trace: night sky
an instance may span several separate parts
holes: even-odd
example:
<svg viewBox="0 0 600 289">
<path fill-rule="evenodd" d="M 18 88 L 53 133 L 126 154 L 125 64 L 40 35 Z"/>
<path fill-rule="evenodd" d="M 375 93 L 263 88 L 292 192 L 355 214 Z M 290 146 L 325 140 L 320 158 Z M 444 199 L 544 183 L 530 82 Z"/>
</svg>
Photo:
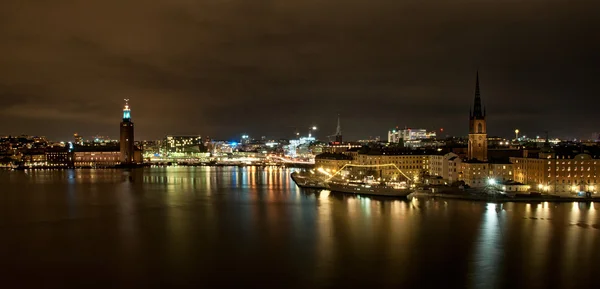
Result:
<svg viewBox="0 0 600 289">
<path fill-rule="evenodd" d="M 600 1 L 504 0 L 414 0 L 142 0 L 66 0 L 44 1 L 2 0 L 0 12 L 0 135 L 15 134 L 44 135 L 55 140 L 70 139 L 75 131 L 85 136 L 98 134 L 117 137 L 124 97 L 130 99 L 137 140 L 162 138 L 165 134 L 199 134 L 221 139 L 232 139 L 244 133 L 254 136 L 290 137 L 296 127 L 305 135 L 309 126 L 319 125 L 318 137 L 334 134 L 337 114 L 341 114 L 345 139 L 361 139 L 378 136 L 387 139 L 387 129 L 397 126 L 445 129 L 445 134 L 467 135 L 468 113 L 473 99 L 476 69 L 480 71 L 482 98 L 488 113 L 488 131 L 489 135 L 512 136 L 515 128 L 530 136 L 549 131 L 552 137 L 590 138 L 592 132 L 600 131 Z"/>
</svg>

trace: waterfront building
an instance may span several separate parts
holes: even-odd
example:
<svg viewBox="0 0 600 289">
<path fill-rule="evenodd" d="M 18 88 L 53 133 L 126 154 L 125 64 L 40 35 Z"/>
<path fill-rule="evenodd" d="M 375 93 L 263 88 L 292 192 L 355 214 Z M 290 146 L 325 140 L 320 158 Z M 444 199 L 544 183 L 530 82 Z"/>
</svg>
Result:
<svg viewBox="0 0 600 289">
<path fill-rule="evenodd" d="M 515 166 L 514 171 L 515 181 L 528 185 L 534 190 L 546 193 L 559 194 L 571 194 L 583 192 L 588 192 L 597 193 L 600 182 L 600 150 L 596 147 L 576 147 L 568 146 L 551 148 L 548 143 L 547 146 L 538 153 L 531 153 L 524 151 L 523 157 L 511 157 L 510 160 Z"/>
<path fill-rule="evenodd" d="M 429 157 L 432 152 L 421 150 L 403 150 L 384 148 L 374 148 L 364 147 L 362 148 L 355 148 L 339 153 L 323 153 L 315 157 L 315 167 L 318 169 L 324 169 L 331 173 L 335 172 L 347 164 L 352 164 L 364 166 L 373 166 L 370 168 L 365 168 L 370 174 L 387 179 L 392 179 L 401 180 L 408 178 L 412 181 L 417 181 L 429 171 Z M 398 170 L 402 171 L 399 174 Z M 373 167 L 381 166 L 377 168 Z"/>
<path fill-rule="evenodd" d="M 353 157 L 345 154 L 339 153 L 323 153 L 315 156 L 315 168 L 324 170 L 330 173 L 335 173 L 345 165 L 348 164 L 352 164 L 353 160 Z"/>
<path fill-rule="evenodd" d="M 58 146 L 54 147 L 50 147 L 45 149 L 45 151 L 47 166 L 52 167 L 57 167 L 64 168 L 73 166 L 73 154 L 68 147 L 63 147 Z"/>
<path fill-rule="evenodd" d="M 96 168 L 101 168 L 114 167 L 122 163 L 122 152 L 120 147 L 87 147 L 83 146 L 77 148 L 74 152 L 74 166 L 77 168 L 85 167 Z"/>
<path fill-rule="evenodd" d="M 119 153 L 120 151 L 120 156 L 119 160 L 121 164 L 134 164 L 134 124 L 131 119 L 131 111 L 128 103 L 129 99 L 125 99 L 125 104 L 123 110 L 123 116 L 122 121 L 120 124 L 120 146 Z"/>
<path fill-rule="evenodd" d="M 434 154 L 429 156 L 429 175 L 431 176 L 440 177 L 448 183 L 450 183 L 458 181 L 460 173 L 462 161 L 458 155 L 454 153 L 450 152 L 445 154 Z"/>
<path fill-rule="evenodd" d="M 34 167 L 45 166 L 46 164 L 46 155 L 43 149 L 30 149 L 24 152 L 23 153 L 21 159 L 25 167 Z"/>
<path fill-rule="evenodd" d="M 493 187 L 497 190 L 506 193 L 522 193 L 526 192 L 530 190 L 530 186 L 522 183 L 511 180 L 507 180 L 509 181 L 504 181 L 498 182 L 494 181 L 491 185 Z"/>
<path fill-rule="evenodd" d="M 429 155 L 431 154 L 424 151 L 375 151 L 377 150 L 364 153 L 358 153 L 355 163 L 361 165 L 394 165 L 413 181 L 418 181 L 421 175 L 424 175 L 429 169 Z M 392 166 L 382 168 L 379 173 L 380 177 L 401 179 L 402 177 L 393 166 Z"/>
<path fill-rule="evenodd" d="M 82 167 L 105 168 L 114 167 L 124 163 L 122 161 L 123 151 L 123 146 L 111 146 L 108 145 L 104 146 L 76 146 L 73 150 L 73 158 L 74 166 L 78 168 Z M 142 151 L 138 148 L 134 146 L 130 163 L 142 163 Z"/>
</svg>

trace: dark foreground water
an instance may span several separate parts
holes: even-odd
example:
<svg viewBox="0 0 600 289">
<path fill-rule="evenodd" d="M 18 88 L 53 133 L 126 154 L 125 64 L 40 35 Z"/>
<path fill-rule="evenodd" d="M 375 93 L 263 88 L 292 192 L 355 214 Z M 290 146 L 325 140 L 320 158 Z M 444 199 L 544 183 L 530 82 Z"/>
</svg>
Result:
<svg viewBox="0 0 600 289">
<path fill-rule="evenodd" d="M 0 171 L 0 288 L 91 288 L 142 287 L 165 288 L 185 287 L 204 288 L 561 288 L 600 288 L 600 205 L 596 203 L 489 204 L 465 201 L 416 200 L 410 201 L 364 198 L 298 189 L 289 177 L 290 170 L 249 168 L 168 168 L 139 170 L 131 173 L 132 181 L 119 170 L 92 170 L 17 172 Z"/>
</svg>

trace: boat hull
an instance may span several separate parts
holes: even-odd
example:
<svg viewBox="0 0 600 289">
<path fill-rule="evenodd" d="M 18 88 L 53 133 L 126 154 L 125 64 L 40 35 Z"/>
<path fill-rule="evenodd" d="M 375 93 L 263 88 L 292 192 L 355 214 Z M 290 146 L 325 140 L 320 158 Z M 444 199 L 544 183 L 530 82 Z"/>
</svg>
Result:
<svg viewBox="0 0 600 289">
<path fill-rule="evenodd" d="M 297 186 L 301 188 L 318 189 L 326 189 L 327 187 L 324 181 L 321 180 L 315 177 L 310 177 L 312 176 L 300 174 L 294 171 L 291 175 L 292 180 L 296 183 Z"/>
<path fill-rule="evenodd" d="M 380 196 L 397 197 L 404 198 L 408 196 L 408 195 L 413 192 L 409 189 L 397 189 L 392 187 L 386 186 L 373 186 L 367 187 L 362 185 L 350 184 L 346 184 L 330 182 L 328 185 L 328 189 L 333 192 L 337 192 L 353 194 L 366 195 Z"/>
</svg>

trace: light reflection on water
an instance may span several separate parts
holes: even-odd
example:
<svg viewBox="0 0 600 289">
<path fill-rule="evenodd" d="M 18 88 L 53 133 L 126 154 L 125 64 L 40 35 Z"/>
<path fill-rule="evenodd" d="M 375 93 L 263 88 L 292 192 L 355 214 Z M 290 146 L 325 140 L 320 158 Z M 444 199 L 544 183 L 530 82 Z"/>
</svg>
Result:
<svg viewBox="0 0 600 289">
<path fill-rule="evenodd" d="M 229 287 L 244 284 L 262 288 L 365 287 L 516 288 L 589 287 L 600 270 L 595 264 L 600 258 L 599 245 L 600 223 L 597 203 L 515 203 L 499 204 L 446 200 L 414 199 L 410 201 L 347 195 L 297 188 L 289 177 L 291 169 L 250 167 L 171 167 L 129 171 L 103 170 L 0 172 L 0 268 L 5 272 L 0 280 L 8 282 L 18 280 L 28 287 L 75 278 L 79 287 L 103 287 L 108 284 L 163 285 Z M 103 272 L 104 283 L 95 283 L 94 272 Z"/>
</svg>

